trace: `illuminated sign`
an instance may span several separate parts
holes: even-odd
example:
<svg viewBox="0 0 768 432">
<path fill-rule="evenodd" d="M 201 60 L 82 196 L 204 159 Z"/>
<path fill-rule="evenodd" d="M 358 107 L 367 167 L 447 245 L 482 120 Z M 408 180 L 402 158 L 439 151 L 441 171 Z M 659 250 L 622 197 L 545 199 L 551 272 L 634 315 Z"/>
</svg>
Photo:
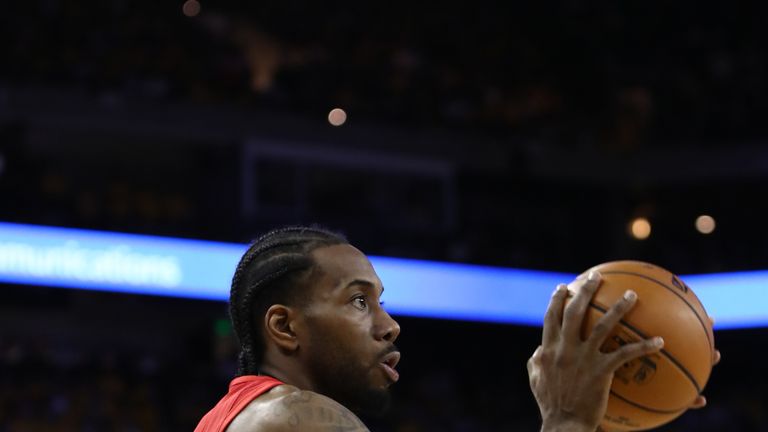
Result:
<svg viewBox="0 0 768 432">
<path fill-rule="evenodd" d="M 83 230 L 15 224 L 0 223 L 0 281 L 14 283 L 173 296 L 219 300 L 226 299 L 231 278 L 239 258 L 246 249 L 245 245 Z"/>
<path fill-rule="evenodd" d="M 18 224 L 0 223 L 0 282 L 216 300 L 227 301 L 231 278 L 240 257 L 246 249 L 247 245 Z M 558 283 L 571 281 L 575 275 L 571 274 L 434 262 L 374 256 L 371 260 L 386 288 L 384 299 L 389 312 L 399 315 L 533 325 L 539 325 L 552 291 Z M 716 319 L 718 328 L 768 326 L 768 302 L 764 295 L 768 282 L 768 271 L 683 276 L 686 283 L 693 288 L 707 309 Z"/>
</svg>

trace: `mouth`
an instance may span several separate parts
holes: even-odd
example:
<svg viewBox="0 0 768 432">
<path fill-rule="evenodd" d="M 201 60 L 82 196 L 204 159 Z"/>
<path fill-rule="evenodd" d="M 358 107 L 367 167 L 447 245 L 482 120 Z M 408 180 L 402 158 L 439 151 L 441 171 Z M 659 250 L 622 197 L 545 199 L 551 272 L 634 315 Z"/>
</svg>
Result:
<svg viewBox="0 0 768 432">
<path fill-rule="evenodd" d="M 400 359 L 401 355 L 399 351 L 394 351 L 385 355 L 382 359 L 380 364 L 384 370 L 389 380 L 393 383 L 397 382 L 399 379 L 399 373 L 395 369 Z"/>
</svg>

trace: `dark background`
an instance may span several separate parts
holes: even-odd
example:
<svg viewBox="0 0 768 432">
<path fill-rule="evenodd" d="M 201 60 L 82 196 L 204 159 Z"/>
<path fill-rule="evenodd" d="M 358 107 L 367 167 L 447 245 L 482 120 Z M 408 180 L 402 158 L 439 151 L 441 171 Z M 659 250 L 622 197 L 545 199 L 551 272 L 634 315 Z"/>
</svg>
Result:
<svg viewBox="0 0 768 432">
<path fill-rule="evenodd" d="M 0 220 L 246 243 L 264 230 L 284 224 L 316 222 L 345 232 L 353 243 L 369 254 L 573 272 L 613 259 L 647 259 L 680 274 L 767 269 L 768 89 L 767 5 L 761 2 L 592 2 L 573 0 L 415 4 L 409 2 L 294 1 L 202 4 L 199 15 L 185 16 L 192 3 L 111 0 L 89 3 L 34 0 L 5 4 L 0 15 Z M 234 346 L 222 303 L 3 285 L 0 306 L 0 431 L 73 430 L 189 430 L 223 393 L 233 372 Z M 369 421 L 373 431 L 538 430 L 538 414 L 526 383 L 525 362 L 537 344 L 539 329 L 401 317 L 402 380 L 395 388 L 396 405 L 387 419 Z M 664 428 L 670 431 L 765 431 L 766 384 L 760 358 L 765 330 L 718 331 L 716 338 L 724 357 L 706 391 L 711 405 Z M 628 236 L 628 222 L 639 215 L 653 223 L 651 237 L 641 241 Z M 710 236 L 697 233 L 692 224 L 700 213 L 713 215 L 718 227 Z M 342 127 L 329 126 L 326 116 L 337 106 L 350 115 Z"/>
</svg>

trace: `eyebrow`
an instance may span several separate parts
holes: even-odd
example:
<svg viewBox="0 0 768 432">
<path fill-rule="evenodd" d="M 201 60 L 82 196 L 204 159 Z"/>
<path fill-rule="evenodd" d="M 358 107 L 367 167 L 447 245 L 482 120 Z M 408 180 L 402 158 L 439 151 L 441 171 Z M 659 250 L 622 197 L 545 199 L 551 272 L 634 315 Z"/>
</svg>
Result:
<svg viewBox="0 0 768 432">
<path fill-rule="evenodd" d="M 362 285 L 374 288 L 377 286 L 372 282 L 364 279 L 355 279 L 345 285 L 345 288 L 348 288 L 354 285 Z M 384 288 L 382 285 L 379 295 L 382 295 L 384 292 Z"/>
</svg>

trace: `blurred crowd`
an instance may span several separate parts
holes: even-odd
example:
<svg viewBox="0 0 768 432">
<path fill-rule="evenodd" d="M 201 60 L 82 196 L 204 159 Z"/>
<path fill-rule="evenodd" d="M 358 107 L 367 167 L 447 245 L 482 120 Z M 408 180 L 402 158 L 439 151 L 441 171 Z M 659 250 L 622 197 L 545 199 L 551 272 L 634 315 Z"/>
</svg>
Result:
<svg viewBox="0 0 768 432">
<path fill-rule="evenodd" d="M 609 147 L 618 151 L 630 151 L 638 146 L 705 145 L 747 141 L 764 136 L 768 102 L 765 79 L 768 63 L 765 53 L 767 7 L 754 0 L 735 6 L 723 3 L 703 4 L 689 0 L 673 4 L 592 2 L 577 0 L 506 4 L 492 1 L 443 3 L 440 7 L 405 2 L 374 4 L 343 1 L 320 3 L 303 1 L 212 4 L 203 1 L 197 14 L 177 3 L 115 0 L 90 4 L 37 0 L 6 5 L 0 21 L 1 83 L 12 86 L 36 85 L 73 86 L 116 100 L 136 98 L 222 102 L 300 113 L 323 114 L 336 105 L 348 110 L 356 120 L 407 125 L 418 128 L 470 129 L 502 137 L 523 137 L 553 144 Z"/>
<path fill-rule="evenodd" d="M 503 5 L 487 1 L 440 5 L 294 2 L 200 5 L 200 13 L 179 3 L 115 0 L 91 4 L 38 0 L 7 4 L 0 20 L 0 109 L 13 106 L 11 88 L 69 88 L 92 96 L 101 111 L 118 105 L 157 106 L 175 102 L 210 107 L 243 107 L 254 117 L 259 110 L 321 120 L 334 105 L 348 110 L 351 122 L 379 125 L 366 132 L 372 137 L 391 127 L 409 131 L 438 129 L 497 139 L 497 157 L 506 172 L 457 169 L 448 193 L 431 186 L 416 189 L 414 177 L 384 177 L 374 180 L 364 165 L 358 172 L 308 173 L 299 166 L 281 165 L 262 170 L 261 186 L 285 211 L 274 215 L 264 211 L 246 221 L 238 217 L 243 207 L 240 153 L 216 140 L 170 143 L 161 138 L 123 137 L 121 132 L 65 137 L 55 129 L 18 123 L 0 124 L 0 190 L 7 198 L 0 205 L 0 218 L 24 222 L 239 241 L 279 224 L 316 221 L 344 229 L 369 253 L 500 265 L 577 271 L 602 260 L 629 256 L 658 260 L 682 273 L 760 268 L 766 257 L 759 216 L 767 203 L 752 197 L 765 189 L 762 181 L 729 166 L 730 181 L 686 180 L 683 166 L 674 185 L 654 184 L 640 173 L 623 185 L 591 182 L 587 173 L 580 184 L 531 175 L 527 161 L 532 155 L 517 148 L 522 141 L 560 148 L 606 150 L 631 166 L 634 149 L 724 148 L 759 141 L 765 136 L 766 94 L 766 5 L 752 0 L 737 7 L 686 1 L 668 5 L 598 3 L 575 0 Z M 718 212 L 730 234 L 701 240 L 690 224 L 700 211 Z M 643 244 L 626 239 L 628 218 L 640 215 L 658 219 L 653 238 Z M 29 149 L 33 140 L 53 142 L 93 142 L 87 150 L 50 150 L 46 156 Z M 417 153 L 417 140 L 396 144 Z M 653 243 L 662 234 L 666 242 Z"/>
<path fill-rule="evenodd" d="M 114 431 L 118 432 L 191 431 L 205 412 L 223 395 L 234 370 L 234 350 L 229 333 L 221 333 L 212 337 L 177 335 L 198 341 L 170 356 L 156 352 L 121 349 L 120 342 L 89 348 L 75 344 L 63 349 L 57 343 L 40 338 L 36 342 L 0 340 L 0 432 L 74 431 Z M 539 430 L 538 410 L 528 389 L 525 361 L 538 336 L 537 329 L 516 329 L 511 327 L 411 320 L 409 324 L 410 335 L 403 334 L 402 381 L 394 386 L 393 405 L 385 417 L 365 419 L 372 431 L 382 432 L 471 432 L 513 430 Z M 744 338 L 725 335 L 722 345 L 725 363 L 717 368 L 705 393 L 710 401 L 706 409 L 689 412 L 674 422 L 661 428 L 659 432 L 718 432 L 736 430 L 743 432 L 768 432 L 763 389 L 766 384 L 757 362 L 750 362 L 745 348 L 737 348 Z M 475 355 L 488 341 L 500 339 L 516 346 L 501 351 L 497 345 L 480 358 Z M 452 332 L 452 336 L 428 337 L 437 329 Z M 459 338 L 452 346 L 448 340 Z"/>
</svg>

